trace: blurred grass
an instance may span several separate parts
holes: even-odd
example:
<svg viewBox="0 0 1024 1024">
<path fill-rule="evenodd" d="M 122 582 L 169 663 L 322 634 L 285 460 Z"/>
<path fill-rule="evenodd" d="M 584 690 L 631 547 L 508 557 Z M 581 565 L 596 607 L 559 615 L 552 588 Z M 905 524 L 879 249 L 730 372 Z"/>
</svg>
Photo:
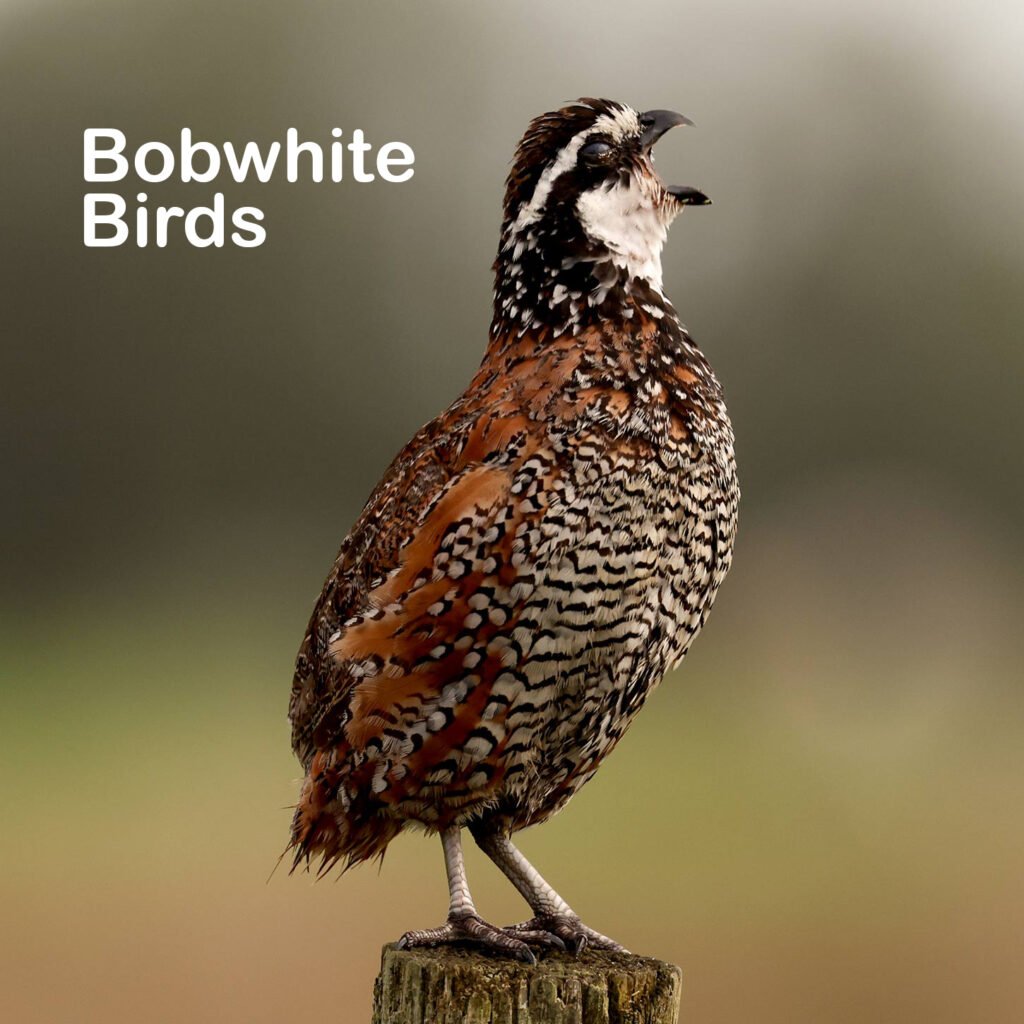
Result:
<svg viewBox="0 0 1024 1024">
<path fill-rule="evenodd" d="M 634 949 L 684 964 L 686 1019 L 708 1021 L 1009 1020 L 1024 991 L 1016 966 L 1024 917 L 1022 729 L 998 673 L 980 677 L 919 731 L 894 743 L 885 732 L 916 680 L 890 673 L 885 688 L 859 689 L 855 709 L 847 707 L 851 680 L 820 678 L 808 689 L 764 639 L 762 587 L 788 588 L 770 552 L 785 552 L 787 516 L 748 531 L 749 563 L 680 673 L 667 680 L 609 762 L 562 816 L 521 838 L 524 849 L 584 916 Z M 294 580 L 269 575 L 248 595 L 222 590 L 208 606 L 189 598 L 198 588 L 168 570 L 161 599 L 140 604 L 55 605 L 47 622 L 7 617 L 1 650 L 6 686 L 0 698 L 0 794 L 5 818 L 0 885 L 6 923 L 0 942 L 0 985 L 8 1019 L 22 1021 L 276 1021 L 345 1010 L 340 1020 L 364 1019 L 380 943 L 440 919 L 446 903 L 438 843 L 410 833 L 393 844 L 380 874 L 372 867 L 317 885 L 281 870 L 266 882 L 285 840 L 297 769 L 290 756 L 284 713 L 291 655 L 302 627 Z M 525 911 L 506 882 L 474 851 L 469 864 L 478 904 L 493 920 L 517 920 Z M 795 622 L 785 645 L 834 643 L 842 631 Z M 812 553 L 816 579 L 789 562 L 789 569 L 813 594 L 827 574 Z M 800 597 L 789 593 L 782 607 L 800 608 Z"/>
</svg>

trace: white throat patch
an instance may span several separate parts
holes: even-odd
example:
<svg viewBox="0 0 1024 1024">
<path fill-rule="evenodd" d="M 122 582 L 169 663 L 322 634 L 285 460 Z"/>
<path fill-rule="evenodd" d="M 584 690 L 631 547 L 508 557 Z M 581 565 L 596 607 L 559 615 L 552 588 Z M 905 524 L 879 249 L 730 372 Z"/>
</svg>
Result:
<svg viewBox="0 0 1024 1024">
<path fill-rule="evenodd" d="M 674 212 L 665 208 L 641 181 L 631 177 L 625 184 L 618 182 L 609 187 L 600 187 L 585 193 L 578 198 L 576 210 L 580 223 L 587 235 L 607 248 L 615 265 L 625 270 L 633 278 L 642 278 L 660 293 L 662 286 L 661 253 Z"/>
</svg>

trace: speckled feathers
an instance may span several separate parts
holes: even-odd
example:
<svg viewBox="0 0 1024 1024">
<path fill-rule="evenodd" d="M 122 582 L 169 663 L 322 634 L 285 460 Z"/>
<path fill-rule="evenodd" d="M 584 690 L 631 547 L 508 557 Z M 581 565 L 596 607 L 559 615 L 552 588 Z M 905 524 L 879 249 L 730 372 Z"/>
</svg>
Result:
<svg viewBox="0 0 1024 1024">
<path fill-rule="evenodd" d="M 584 195 L 635 187 L 638 205 L 673 202 L 645 162 L 640 115 L 619 104 L 588 99 L 534 121 L 521 144 L 508 181 L 502 239 L 495 267 L 495 314 L 484 362 L 463 395 L 415 436 L 391 464 L 344 543 L 311 618 L 297 661 L 290 706 L 293 744 L 306 774 L 292 829 L 296 863 L 319 855 L 323 868 L 373 857 L 408 823 L 436 829 L 485 819 L 507 833 L 540 821 L 559 809 L 600 765 L 663 675 L 680 661 L 703 622 L 730 563 L 738 500 L 731 430 L 718 381 L 682 326 L 656 280 L 616 254 L 614 241 L 587 234 Z M 590 129 L 618 147 L 600 166 L 581 166 Z"/>
</svg>

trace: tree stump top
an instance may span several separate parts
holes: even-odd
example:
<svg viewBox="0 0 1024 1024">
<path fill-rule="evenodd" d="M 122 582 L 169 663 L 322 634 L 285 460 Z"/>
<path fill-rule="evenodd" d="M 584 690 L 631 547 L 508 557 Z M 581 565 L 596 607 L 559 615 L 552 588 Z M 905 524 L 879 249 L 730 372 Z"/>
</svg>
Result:
<svg viewBox="0 0 1024 1024">
<path fill-rule="evenodd" d="M 658 960 L 617 953 L 587 951 L 578 957 L 567 953 L 541 952 L 535 966 L 463 949 L 448 948 L 401 950 L 390 944 L 383 949 L 381 971 L 375 983 L 373 1024 L 677 1024 L 681 983 L 680 968 Z"/>
</svg>

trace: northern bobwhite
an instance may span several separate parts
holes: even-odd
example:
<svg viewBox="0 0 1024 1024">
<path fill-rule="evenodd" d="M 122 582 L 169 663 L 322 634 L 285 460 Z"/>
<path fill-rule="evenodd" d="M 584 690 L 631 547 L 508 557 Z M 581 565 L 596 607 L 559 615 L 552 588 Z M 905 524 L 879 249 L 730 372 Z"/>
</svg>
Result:
<svg viewBox="0 0 1024 1024">
<path fill-rule="evenodd" d="M 678 664 L 703 624 L 731 561 L 739 500 L 732 431 L 719 383 L 663 292 L 660 254 L 669 226 L 684 207 L 710 201 L 698 189 L 664 185 L 653 168 L 651 147 L 669 128 L 692 123 L 671 110 L 642 112 L 606 99 L 585 99 L 534 119 L 517 149 L 507 184 L 495 275 L 494 314 L 483 364 L 463 394 L 413 438 L 390 465 L 339 551 L 298 654 L 289 712 L 294 750 L 306 773 L 291 830 L 296 865 L 320 857 L 320 872 L 373 858 L 410 823 L 441 835 L 451 895 L 446 924 L 403 936 L 405 946 L 471 942 L 532 962 L 530 946 L 622 948 L 585 925 L 514 846 L 509 836 L 554 814 L 593 775 L 666 672 Z M 480 918 L 470 896 L 460 847 L 463 826 L 523 896 L 535 915 L 524 924 L 499 929 Z"/>
</svg>

